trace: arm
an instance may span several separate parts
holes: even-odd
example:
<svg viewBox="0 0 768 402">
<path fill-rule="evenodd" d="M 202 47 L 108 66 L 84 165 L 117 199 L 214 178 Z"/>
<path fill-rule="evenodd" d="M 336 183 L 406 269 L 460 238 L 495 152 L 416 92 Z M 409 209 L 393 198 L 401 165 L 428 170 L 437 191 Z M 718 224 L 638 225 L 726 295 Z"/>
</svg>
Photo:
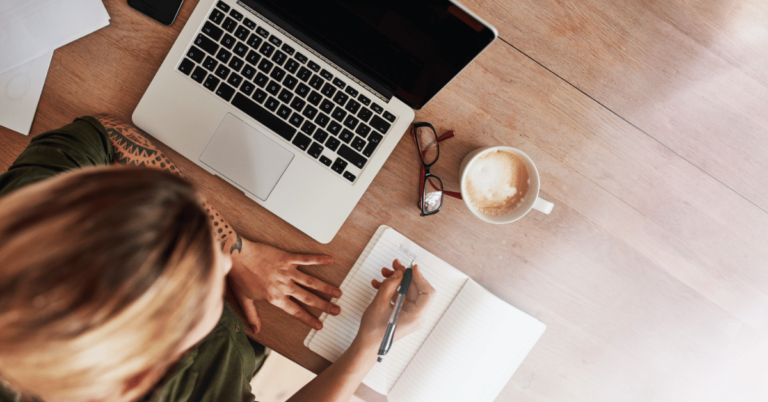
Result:
<svg viewBox="0 0 768 402">
<path fill-rule="evenodd" d="M 328 256 L 292 254 L 265 244 L 252 242 L 241 237 L 227 220 L 210 203 L 202 197 L 201 204 L 209 215 L 212 229 L 224 252 L 229 252 L 233 259 L 233 266 L 228 277 L 231 288 L 254 332 L 259 333 L 261 322 L 255 307 L 254 300 L 266 300 L 290 314 L 311 327 L 318 329 L 322 328 L 322 322 L 290 298 L 294 298 L 305 304 L 334 315 L 340 312 L 339 308 L 305 289 L 302 286 L 337 297 L 342 294 L 339 289 L 298 270 L 300 265 L 330 265 L 334 260 Z M 144 166 L 166 170 L 184 178 L 180 169 L 156 147 L 150 141 L 141 130 L 110 115 L 100 114 L 93 117 L 100 121 L 108 133 L 115 155 L 115 164 Z"/>
<path fill-rule="evenodd" d="M 393 264 L 395 270 L 382 269 L 383 276 L 389 278 L 381 282 L 373 280 L 372 284 L 378 291 L 374 299 L 363 314 L 359 331 L 351 346 L 340 356 L 338 360 L 290 398 L 288 402 L 321 401 L 319 402 L 348 401 L 372 367 L 376 364 L 378 350 L 385 333 L 390 316 L 394 308 L 390 303 L 402 280 L 405 267 L 396 259 Z M 422 274 L 416 265 L 413 271 L 413 279 L 399 316 L 395 333 L 395 342 L 420 328 L 431 305 L 436 298 L 436 292 Z"/>
</svg>

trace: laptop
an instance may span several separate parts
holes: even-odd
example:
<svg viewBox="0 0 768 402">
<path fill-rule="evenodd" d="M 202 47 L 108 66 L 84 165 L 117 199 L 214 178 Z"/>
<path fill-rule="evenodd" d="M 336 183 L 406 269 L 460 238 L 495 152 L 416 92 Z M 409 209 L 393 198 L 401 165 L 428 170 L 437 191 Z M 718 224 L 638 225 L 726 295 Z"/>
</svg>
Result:
<svg viewBox="0 0 768 402">
<path fill-rule="evenodd" d="M 133 123 L 184 156 L 243 192 L 247 197 L 321 243 L 331 242 L 414 119 L 414 110 L 420 109 L 497 37 L 497 31 L 461 5 L 449 0 L 407 1 L 391 0 L 200 0 L 133 114 Z"/>
</svg>

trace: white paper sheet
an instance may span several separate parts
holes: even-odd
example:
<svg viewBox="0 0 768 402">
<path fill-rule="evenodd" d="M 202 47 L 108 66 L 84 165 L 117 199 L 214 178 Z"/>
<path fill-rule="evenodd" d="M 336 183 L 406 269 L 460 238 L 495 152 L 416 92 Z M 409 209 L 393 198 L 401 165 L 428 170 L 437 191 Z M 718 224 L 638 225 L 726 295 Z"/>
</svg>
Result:
<svg viewBox="0 0 768 402">
<path fill-rule="evenodd" d="M 0 5 L 0 74 L 37 59 L 68 43 L 97 30 L 109 24 L 109 15 L 100 0 L 1 0 Z"/>
<path fill-rule="evenodd" d="M 53 53 L 51 52 L 0 75 L 0 125 L 25 135 L 29 134 L 43 88 Z"/>
</svg>

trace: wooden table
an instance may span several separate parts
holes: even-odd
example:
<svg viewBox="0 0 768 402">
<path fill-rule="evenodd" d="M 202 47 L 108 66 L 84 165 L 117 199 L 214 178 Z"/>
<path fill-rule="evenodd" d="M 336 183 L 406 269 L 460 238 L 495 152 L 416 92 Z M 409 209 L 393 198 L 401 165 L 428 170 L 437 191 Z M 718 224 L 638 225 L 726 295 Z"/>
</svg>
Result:
<svg viewBox="0 0 768 402">
<path fill-rule="evenodd" d="M 765 401 L 768 390 L 768 143 L 768 5 L 758 0 L 645 2 L 592 0 L 572 2 L 551 1 L 474 1 L 466 4 L 499 29 L 502 37 L 416 116 L 417 121 L 432 121 L 439 131 L 454 129 L 458 135 L 444 144 L 435 172 L 449 189 L 458 189 L 458 166 L 463 156 L 476 147 L 505 144 L 523 149 L 538 163 L 543 196 L 557 205 L 550 216 L 534 212 L 514 224 L 495 226 L 476 220 L 461 202 L 449 198 L 439 215 L 421 219 L 416 209 L 418 161 L 412 140 L 405 136 L 333 241 L 327 245 L 317 243 L 187 160 L 160 144 L 244 236 L 296 252 L 334 255 L 335 265 L 306 271 L 339 285 L 379 225 L 388 224 L 469 275 L 493 293 L 548 325 L 546 332 L 498 398 L 505 401 Z M 160 26 L 129 8 L 123 0 L 106 0 L 112 25 L 56 51 L 32 130 L 33 135 L 67 124 L 77 116 L 105 112 L 128 119 L 197 2 L 187 0 L 173 27 Z M 259 305 L 264 329 L 255 338 L 316 373 L 329 364 L 301 344 L 309 329 L 270 305 Z M 28 143 L 29 138 L 0 127 L 0 167 L 7 168 Z M 363 390 L 366 400 L 384 399 Z"/>
</svg>

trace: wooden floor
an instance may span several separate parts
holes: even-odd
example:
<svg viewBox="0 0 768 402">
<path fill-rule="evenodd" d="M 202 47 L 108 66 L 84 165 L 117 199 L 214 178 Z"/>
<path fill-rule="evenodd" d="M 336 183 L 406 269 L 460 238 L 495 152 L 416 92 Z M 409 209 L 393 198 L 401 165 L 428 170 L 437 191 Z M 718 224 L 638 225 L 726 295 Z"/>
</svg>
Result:
<svg viewBox="0 0 768 402">
<path fill-rule="evenodd" d="M 543 196 L 557 205 L 550 216 L 534 212 L 512 225 L 492 226 L 475 219 L 462 203 L 448 198 L 441 213 L 422 219 L 415 208 L 418 166 L 413 142 L 405 136 L 332 243 L 320 245 L 187 160 L 178 163 L 245 236 L 298 252 L 333 254 L 337 262 L 331 267 L 306 270 L 339 285 L 380 223 L 390 225 L 466 273 L 501 298 L 545 323 L 548 329 L 497 400 L 508 401 L 767 401 L 768 393 L 768 3 L 761 0 L 634 2 L 629 0 L 533 1 L 465 1 L 466 5 L 499 29 L 500 38 L 426 107 L 417 113 L 417 121 L 431 121 L 440 130 L 456 129 L 457 137 L 442 144 L 440 160 L 433 170 L 449 189 L 458 189 L 458 166 L 465 153 L 480 146 L 504 144 L 521 148 L 535 160 L 541 175 Z M 120 0 L 106 0 L 111 26 L 56 51 L 33 128 L 32 135 L 67 124 L 76 116 L 106 112 L 128 119 L 197 1 L 187 0 L 174 27 L 163 27 L 140 16 Z M 329 363 L 301 345 L 308 329 L 275 308 L 260 305 L 264 329 L 255 338 L 316 373 Z M 30 139 L 0 127 L 0 168 L 7 168 Z M 365 389 L 359 391 L 368 400 L 383 400 Z M 181 158 L 169 149 L 171 159 Z"/>
</svg>

